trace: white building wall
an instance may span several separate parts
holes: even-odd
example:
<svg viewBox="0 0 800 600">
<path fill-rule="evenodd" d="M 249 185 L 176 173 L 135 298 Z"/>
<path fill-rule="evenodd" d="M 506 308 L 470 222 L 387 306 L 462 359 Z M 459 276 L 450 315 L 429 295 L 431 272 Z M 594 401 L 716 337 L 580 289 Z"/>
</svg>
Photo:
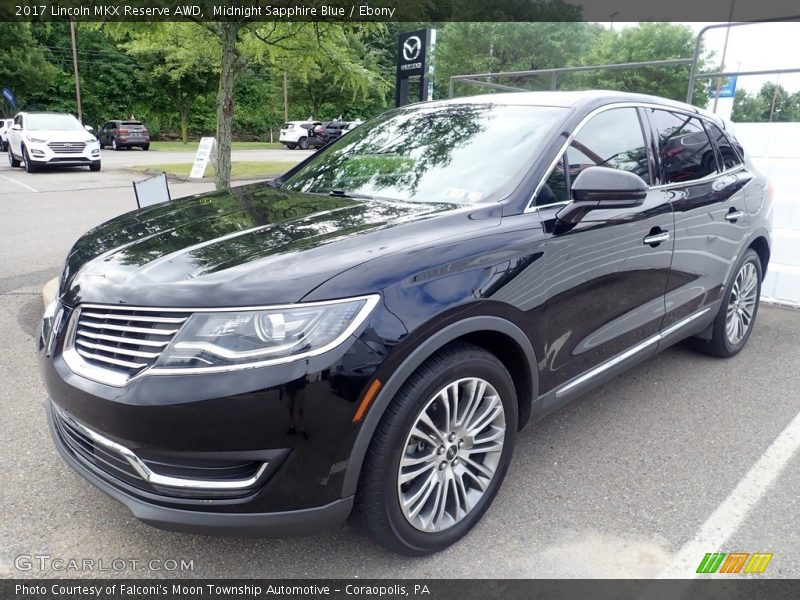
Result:
<svg viewBox="0 0 800 600">
<path fill-rule="evenodd" d="M 734 127 L 739 139 L 755 165 L 769 180 L 774 188 L 772 253 L 768 273 L 762 286 L 762 300 L 800 306 L 800 123 L 736 123 Z"/>
</svg>

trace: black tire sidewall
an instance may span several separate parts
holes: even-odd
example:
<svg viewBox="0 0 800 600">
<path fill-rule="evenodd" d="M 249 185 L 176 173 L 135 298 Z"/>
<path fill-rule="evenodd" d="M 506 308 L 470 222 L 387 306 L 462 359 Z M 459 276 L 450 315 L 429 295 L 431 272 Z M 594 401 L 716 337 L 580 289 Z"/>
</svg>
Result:
<svg viewBox="0 0 800 600">
<path fill-rule="evenodd" d="M 760 295 L 763 276 L 761 263 L 758 254 L 752 249 L 748 249 L 737 264 L 726 287 L 719 313 L 714 325 L 714 335 L 719 336 L 725 352 L 728 356 L 732 356 L 738 353 L 746 344 L 753 330 L 760 304 Z M 758 278 L 756 301 L 753 312 L 752 318 L 743 338 L 735 345 L 730 344 L 726 332 L 727 310 L 733 285 L 741 269 L 748 262 L 753 263 L 756 269 Z"/>
<path fill-rule="evenodd" d="M 381 470 L 382 474 L 380 482 L 381 506 L 392 532 L 407 554 L 423 555 L 443 549 L 459 540 L 477 523 L 488 508 L 501 485 L 511 460 L 516 435 L 518 406 L 513 382 L 501 362 L 488 354 L 484 357 L 467 356 L 448 365 L 435 376 L 425 378 L 421 386 L 413 390 L 415 398 L 403 398 L 404 405 L 399 419 L 386 439 L 391 450 L 387 455 Z M 438 533 L 423 532 L 410 525 L 403 514 L 397 494 L 397 475 L 401 456 L 405 449 L 405 442 L 411 428 L 420 412 L 434 394 L 453 381 L 470 377 L 479 377 L 489 382 L 498 392 L 503 403 L 506 420 L 506 434 L 502 455 L 493 479 L 483 497 L 464 519 L 446 530 Z"/>
</svg>

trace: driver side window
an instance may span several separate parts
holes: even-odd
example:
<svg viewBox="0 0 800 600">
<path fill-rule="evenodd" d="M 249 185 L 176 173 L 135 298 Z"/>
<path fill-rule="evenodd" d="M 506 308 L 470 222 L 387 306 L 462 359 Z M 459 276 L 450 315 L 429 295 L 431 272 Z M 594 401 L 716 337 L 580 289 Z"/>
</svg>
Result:
<svg viewBox="0 0 800 600">
<path fill-rule="evenodd" d="M 607 110 L 595 116 L 580 130 L 548 176 L 537 196 L 535 204 L 538 206 L 571 200 L 570 185 L 581 171 L 592 166 L 604 166 L 628 171 L 640 176 L 649 186 L 652 182 L 650 168 L 642 126 L 635 108 L 630 107 Z"/>
</svg>

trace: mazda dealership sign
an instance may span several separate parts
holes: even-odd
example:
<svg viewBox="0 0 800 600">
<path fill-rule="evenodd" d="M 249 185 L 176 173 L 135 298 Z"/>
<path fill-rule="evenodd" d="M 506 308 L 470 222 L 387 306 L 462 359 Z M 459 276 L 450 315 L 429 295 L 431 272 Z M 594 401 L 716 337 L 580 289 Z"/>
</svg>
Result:
<svg viewBox="0 0 800 600">
<path fill-rule="evenodd" d="M 398 36 L 396 91 L 396 107 L 406 104 L 409 99 L 409 80 L 413 78 L 419 78 L 418 97 L 420 101 L 428 99 L 430 67 L 429 62 L 430 49 L 435 39 L 435 31 L 430 28 L 416 31 L 403 33 Z"/>
</svg>

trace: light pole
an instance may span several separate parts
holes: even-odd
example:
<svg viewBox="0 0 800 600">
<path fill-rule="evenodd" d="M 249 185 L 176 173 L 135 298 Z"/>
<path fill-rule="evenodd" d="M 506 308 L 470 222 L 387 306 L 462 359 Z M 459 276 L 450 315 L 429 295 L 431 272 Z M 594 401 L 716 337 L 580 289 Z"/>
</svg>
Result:
<svg viewBox="0 0 800 600">
<path fill-rule="evenodd" d="M 75 80 L 76 98 L 77 104 L 78 120 L 83 124 L 79 76 L 77 52 L 75 22 L 70 20 L 70 28 L 72 48 L 74 76 Z"/>
</svg>

